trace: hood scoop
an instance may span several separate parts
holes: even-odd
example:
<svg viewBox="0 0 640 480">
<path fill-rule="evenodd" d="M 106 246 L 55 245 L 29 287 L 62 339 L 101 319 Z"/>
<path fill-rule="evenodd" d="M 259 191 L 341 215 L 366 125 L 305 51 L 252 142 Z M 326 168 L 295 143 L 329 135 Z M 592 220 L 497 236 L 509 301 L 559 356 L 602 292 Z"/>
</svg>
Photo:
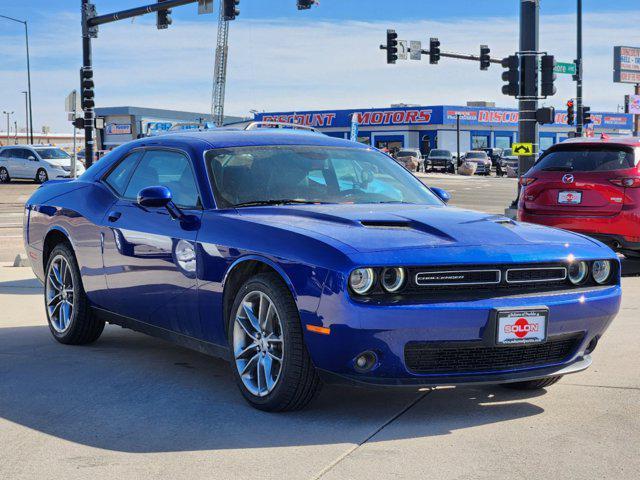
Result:
<svg viewBox="0 0 640 480">
<path fill-rule="evenodd" d="M 402 220 L 395 221 L 383 220 L 360 220 L 361 225 L 367 228 L 395 229 L 408 229 L 412 228 L 411 222 Z"/>
</svg>

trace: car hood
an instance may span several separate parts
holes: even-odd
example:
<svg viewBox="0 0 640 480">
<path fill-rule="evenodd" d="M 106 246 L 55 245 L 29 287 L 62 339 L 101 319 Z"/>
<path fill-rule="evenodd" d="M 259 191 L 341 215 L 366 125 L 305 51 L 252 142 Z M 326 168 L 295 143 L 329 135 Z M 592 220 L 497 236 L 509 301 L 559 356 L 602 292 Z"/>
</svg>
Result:
<svg viewBox="0 0 640 480">
<path fill-rule="evenodd" d="M 401 250 L 422 249 L 436 247 L 478 247 L 517 246 L 521 249 L 531 246 L 547 248 L 551 245 L 595 247 L 595 242 L 580 235 L 537 225 L 515 222 L 501 215 L 494 215 L 452 207 L 438 206 L 388 204 L 384 205 L 304 205 L 271 207 L 243 208 L 238 211 L 244 219 L 296 231 L 320 240 L 334 239 L 333 244 L 350 248 L 361 253 Z"/>
</svg>

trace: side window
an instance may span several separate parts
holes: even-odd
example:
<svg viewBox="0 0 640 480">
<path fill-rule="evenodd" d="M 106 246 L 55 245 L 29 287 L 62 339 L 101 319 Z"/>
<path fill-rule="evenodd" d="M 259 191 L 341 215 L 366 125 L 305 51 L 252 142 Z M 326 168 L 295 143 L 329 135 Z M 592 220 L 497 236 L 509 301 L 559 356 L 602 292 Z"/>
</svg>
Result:
<svg viewBox="0 0 640 480">
<path fill-rule="evenodd" d="M 137 151 L 130 154 L 119 163 L 104 180 L 112 189 L 122 196 L 124 193 L 132 173 L 138 161 L 142 155 L 142 151 Z"/>
<path fill-rule="evenodd" d="M 147 150 L 136 168 L 126 189 L 124 197 L 132 199 L 136 198 L 139 191 L 145 187 L 154 186 L 166 186 L 171 191 L 174 203 L 179 206 L 193 208 L 199 206 L 199 197 L 195 179 L 187 156 L 178 152 L 162 150 Z"/>
<path fill-rule="evenodd" d="M 0 152 L 0 158 L 4 158 L 3 159 L 11 157 L 11 155 L 12 149 L 5 149 L 1 151 Z"/>
</svg>

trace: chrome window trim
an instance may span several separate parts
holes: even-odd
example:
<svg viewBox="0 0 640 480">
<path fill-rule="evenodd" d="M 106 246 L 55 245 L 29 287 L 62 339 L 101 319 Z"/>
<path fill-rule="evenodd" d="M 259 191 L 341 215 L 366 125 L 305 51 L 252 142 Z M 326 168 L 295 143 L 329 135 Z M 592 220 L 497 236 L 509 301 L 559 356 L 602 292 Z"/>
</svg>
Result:
<svg viewBox="0 0 640 480">
<path fill-rule="evenodd" d="M 456 270 L 444 271 L 422 272 L 416 273 L 414 280 L 417 285 L 422 287 L 425 286 L 436 286 L 481 285 L 497 285 L 501 283 L 502 277 L 502 271 L 498 269 L 490 269 L 476 270 L 471 269 L 467 270 Z M 497 273 L 497 281 L 493 282 L 464 282 L 442 283 L 421 283 L 418 279 L 419 275 L 448 274 L 457 274 L 470 273 L 468 272 L 479 273 Z"/>
<path fill-rule="evenodd" d="M 567 279 L 568 272 L 566 267 L 535 267 L 531 268 L 527 267 L 522 268 L 517 268 L 507 269 L 505 277 L 506 283 L 511 284 L 537 283 L 541 283 L 557 281 L 563 281 Z M 541 271 L 543 270 L 562 270 L 564 276 L 556 278 L 549 278 L 533 280 L 527 280 L 509 281 L 509 273 L 517 271 Z"/>
</svg>

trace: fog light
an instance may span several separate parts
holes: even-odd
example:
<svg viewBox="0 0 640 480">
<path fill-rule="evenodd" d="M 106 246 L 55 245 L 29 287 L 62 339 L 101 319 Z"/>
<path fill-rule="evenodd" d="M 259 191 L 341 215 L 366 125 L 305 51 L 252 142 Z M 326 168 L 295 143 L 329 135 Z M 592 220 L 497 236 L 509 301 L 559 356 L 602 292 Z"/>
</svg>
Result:
<svg viewBox="0 0 640 480">
<path fill-rule="evenodd" d="M 377 356 L 374 352 L 370 351 L 366 351 L 357 356 L 354 363 L 355 368 L 358 372 L 363 373 L 367 372 L 371 370 L 375 367 L 378 362 Z"/>
<path fill-rule="evenodd" d="M 599 338 L 598 336 L 597 336 L 593 338 L 588 345 L 585 351 L 585 354 L 589 354 L 593 352 L 598 344 Z"/>
<path fill-rule="evenodd" d="M 611 262 L 607 260 L 598 260 L 593 263 L 592 268 L 592 274 L 595 281 L 599 284 L 604 284 L 609 278 L 611 274 Z"/>
</svg>

